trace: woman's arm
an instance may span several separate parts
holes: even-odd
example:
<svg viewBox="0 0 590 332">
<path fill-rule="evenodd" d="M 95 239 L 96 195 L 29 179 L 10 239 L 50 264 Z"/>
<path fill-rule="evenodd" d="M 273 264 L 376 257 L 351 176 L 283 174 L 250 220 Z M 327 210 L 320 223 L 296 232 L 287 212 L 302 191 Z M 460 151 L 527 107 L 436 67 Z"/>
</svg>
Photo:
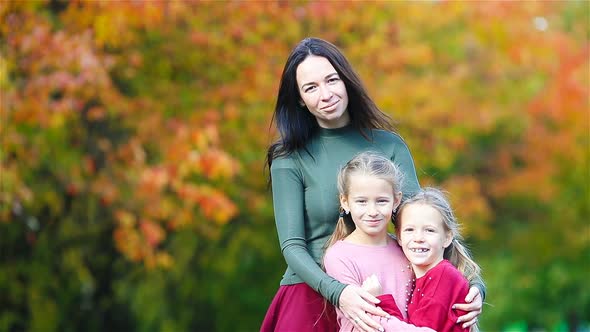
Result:
<svg viewBox="0 0 590 332">
<path fill-rule="evenodd" d="M 460 310 L 467 312 L 468 313 L 459 317 L 456 323 L 459 324 L 463 324 L 462 327 L 465 328 L 470 327 L 478 322 L 477 320 L 482 311 L 483 300 L 478 288 L 478 287 L 473 286 L 469 288 L 469 292 L 465 298 L 465 303 L 456 303 L 453 305 L 453 309 Z"/>
<path fill-rule="evenodd" d="M 482 300 L 485 300 L 486 294 L 486 288 L 485 284 L 483 280 L 480 276 L 477 276 L 477 277 L 471 280 L 470 281 L 470 287 L 476 287 L 478 290 L 482 298 Z"/>
<path fill-rule="evenodd" d="M 293 161 L 288 158 L 281 158 L 274 160 L 271 169 L 273 203 L 276 227 L 282 253 L 288 265 L 299 277 L 333 304 L 337 304 L 341 293 L 346 285 L 340 283 L 326 274 L 319 266 L 310 254 L 307 248 L 304 219 L 304 196 L 303 179 Z"/>
<path fill-rule="evenodd" d="M 394 133 L 393 146 L 393 154 L 390 159 L 399 167 L 404 177 L 402 183 L 402 193 L 404 198 L 410 197 L 420 189 L 420 186 L 411 152 L 402 137 Z"/>
<path fill-rule="evenodd" d="M 466 314 L 459 317 L 457 323 L 458 324 L 462 323 L 463 328 L 472 326 L 476 323 L 479 316 L 482 312 L 483 302 L 485 298 L 486 287 L 482 279 L 479 276 L 470 281 L 470 287 L 469 292 L 464 299 L 465 303 L 456 303 L 453 308 L 467 312 Z"/>
</svg>

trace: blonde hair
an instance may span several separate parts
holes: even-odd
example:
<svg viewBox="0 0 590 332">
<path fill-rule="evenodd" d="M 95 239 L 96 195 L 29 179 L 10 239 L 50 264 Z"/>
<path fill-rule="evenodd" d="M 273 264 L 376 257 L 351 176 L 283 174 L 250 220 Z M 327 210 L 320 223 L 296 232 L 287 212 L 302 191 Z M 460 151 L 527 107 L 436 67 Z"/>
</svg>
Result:
<svg viewBox="0 0 590 332">
<path fill-rule="evenodd" d="M 362 175 L 373 176 L 386 181 L 390 184 L 394 193 L 400 192 L 402 185 L 403 175 L 397 166 L 389 159 L 375 152 L 363 152 L 358 154 L 343 166 L 338 173 L 337 184 L 338 191 L 340 196 L 349 196 L 351 177 L 355 175 Z M 340 211 L 340 216 L 338 220 L 334 231 L 324 247 L 328 248 L 338 241 L 343 239 L 356 229 L 355 225 L 350 214 L 344 214 L 341 206 Z"/>
<path fill-rule="evenodd" d="M 401 227 L 401 216 L 403 211 L 406 206 L 417 203 L 426 204 L 432 207 L 438 211 L 442 217 L 444 229 L 452 235 L 452 242 L 444 251 L 443 257 L 448 260 L 471 282 L 475 281 L 483 283 L 481 276 L 481 269 L 477 263 L 473 260 L 469 251 L 463 243 L 463 238 L 460 233 L 460 226 L 454 214 L 450 204 L 443 191 L 431 187 L 427 187 L 421 189 L 413 196 L 403 201 L 400 206 L 394 220 L 396 231 L 398 238 Z"/>
</svg>

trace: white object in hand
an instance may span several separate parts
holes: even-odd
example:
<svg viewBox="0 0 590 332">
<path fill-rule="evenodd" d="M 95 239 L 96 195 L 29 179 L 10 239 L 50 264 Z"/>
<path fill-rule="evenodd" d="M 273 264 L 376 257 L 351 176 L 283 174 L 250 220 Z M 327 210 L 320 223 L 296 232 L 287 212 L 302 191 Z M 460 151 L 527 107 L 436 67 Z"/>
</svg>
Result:
<svg viewBox="0 0 590 332">
<path fill-rule="evenodd" d="M 382 288 L 380 283 L 376 275 L 374 274 L 373 274 L 367 278 L 363 283 L 362 288 L 367 291 L 372 295 L 374 296 L 381 295 L 382 291 Z"/>
</svg>

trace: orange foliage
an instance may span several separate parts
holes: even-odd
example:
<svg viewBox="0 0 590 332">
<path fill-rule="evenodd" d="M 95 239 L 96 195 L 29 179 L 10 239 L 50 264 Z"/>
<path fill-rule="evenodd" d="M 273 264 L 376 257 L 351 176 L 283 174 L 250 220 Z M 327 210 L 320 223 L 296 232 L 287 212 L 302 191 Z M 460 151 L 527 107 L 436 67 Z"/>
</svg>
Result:
<svg viewBox="0 0 590 332">
<path fill-rule="evenodd" d="M 525 6 L 514 2 L 437 2 L 430 5 L 446 15 L 433 15 L 424 10 L 423 4 L 380 2 L 367 6 L 361 2 L 294 2 L 72 1 L 57 16 L 60 28 L 22 2 L 3 7 L 1 31 L 8 47 L 6 57 L 11 78 L 0 105 L 7 128 L 0 128 L 6 146 L 0 169 L 10 187 L 0 197 L 0 203 L 31 202 L 36 192 L 26 169 L 35 170 L 50 157 L 45 140 L 56 133 L 67 133 L 52 143 L 58 154 L 68 156 L 57 176 L 71 196 L 88 192 L 113 211 L 116 228 L 113 236 L 119 250 L 129 259 L 170 266 L 172 258 L 164 251 L 167 233 L 180 227 L 209 226 L 215 230 L 240 214 L 235 200 L 226 193 L 237 176 L 250 186 L 239 199 L 246 206 L 268 206 L 262 169 L 265 148 L 274 132 L 269 123 L 282 66 L 291 47 L 308 33 L 328 39 L 340 46 L 361 75 L 379 106 L 399 121 L 399 129 L 411 148 L 422 181 L 438 175 L 420 173 L 421 169 L 443 170 L 439 181 L 456 197 L 458 213 L 465 222 L 467 233 L 484 239 L 489 236 L 488 223 L 494 218 L 488 200 L 524 190 L 547 201 L 559 187 L 552 179 L 564 158 L 582 162 L 587 153 L 577 143 L 585 133 L 588 110 L 588 48 L 556 30 L 539 31 L 531 21 L 538 15 L 553 23 L 557 2 L 531 2 Z M 481 152 L 483 159 L 461 169 L 480 136 L 492 135 L 500 123 L 508 123 L 514 142 Z M 123 139 L 94 131 L 89 139 L 88 127 L 113 124 L 127 130 Z M 132 84 L 141 73 L 145 75 L 132 92 L 126 92 L 119 81 Z M 155 58 L 143 43 L 149 42 L 160 48 Z M 9 208 L 0 209 L 0 221 L 10 218 Z M 150 76 L 161 71 L 165 74 L 152 81 Z M 303 19 L 306 24 L 283 24 Z M 191 79 L 173 81 L 183 74 Z M 510 17 L 510 31 L 504 23 Z"/>
<path fill-rule="evenodd" d="M 140 222 L 140 228 L 143 235 L 148 245 L 152 248 L 154 248 L 164 240 L 165 236 L 165 232 L 160 225 L 148 220 L 144 220 Z"/>
<path fill-rule="evenodd" d="M 209 186 L 197 186 L 190 184 L 186 184 L 177 189 L 177 192 L 180 198 L 187 203 L 194 204 L 201 206 L 204 217 L 209 218 L 215 221 L 219 224 L 224 224 L 237 214 L 237 208 L 234 203 L 227 199 L 223 193 Z"/>
<path fill-rule="evenodd" d="M 219 150 L 214 149 L 210 149 L 205 153 L 198 156 L 197 159 L 198 168 L 202 174 L 211 179 L 228 178 L 233 177 L 236 173 L 237 169 L 234 160 L 227 154 Z"/>
<path fill-rule="evenodd" d="M 57 175 L 69 196 L 85 192 L 96 198 L 104 208 L 112 208 L 116 227 L 112 237 L 120 252 L 133 261 L 143 261 L 148 266 L 172 266 L 173 260 L 162 244 L 167 237 L 167 230 L 194 223 L 195 219 L 218 226 L 228 222 L 237 215 L 237 205 L 221 190 L 207 183 L 211 181 L 226 181 L 239 174 L 238 162 L 222 149 L 218 126 L 220 117 L 213 112 L 206 116 L 164 118 L 160 101 L 145 97 L 133 99 L 120 93 L 113 81 L 111 71 L 125 64 L 124 75 L 133 75 L 133 71 L 146 65 L 142 54 L 128 47 L 139 42 L 142 30 L 185 18 L 187 5 L 183 3 L 151 2 L 98 2 L 72 1 L 59 16 L 64 28 L 55 31 L 47 20 L 22 4 L 8 10 L 3 6 L 2 13 L 13 25 L 1 28 L 10 48 L 6 56 L 11 69 L 20 81 L 10 83 L 8 92 L 3 89 L 2 118 L 10 125 L 1 131 L 7 142 L 6 151 L 15 154 L 16 159 L 2 159 L 0 169 L 11 182 L 0 197 L 3 206 L 30 202 L 33 192 L 22 180 L 48 157 L 38 143 L 47 144 L 46 137 L 59 137 L 55 147 L 59 159 L 69 150 L 76 151 L 60 162 L 61 168 Z M 99 126 L 111 123 L 135 130 L 122 142 L 102 132 L 90 134 L 91 123 Z M 0 217 L 3 223 L 10 219 L 11 210 L 1 208 Z M 92 152 L 75 150 L 92 143 Z M 156 155 L 148 159 L 148 147 L 155 148 Z M 21 134 L 21 128 L 36 129 L 30 134 Z M 130 50 L 118 54 L 107 50 Z M 56 136 L 52 132 L 66 134 Z M 19 25 L 19 29 L 10 28 Z"/>
<path fill-rule="evenodd" d="M 463 227 L 462 234 L 467 237 L 470 236 L 481 239 L 489 239 L 492 234 L 490 227 L 490 223 L 492 220 L 493 214 L 488 202 L 484 197 L 484 190 L 481 186 L 480 182 L 475 177 L 459 175 L 452 178 L 443 183 L 442 188 L 449 192 L 452 205 L 458 219 Z"/>
<path fill-rule="evenodd" d="M 129 259 L 136 262 L 141 261 L 145 256 L 145 247 L 142 251 L 142 240 L 136 228 L 124 227 L 126 228 L 118 228 L 115 230 L 113 235 L 115 244 L 118 250 Z"/>
<path fill-rule="evenodd" d="M 554 178 L 563 170 L 563 161 L 579 165 L 587 163 L 588 151 L 581 142 L 588 137 L 588 117 L 590 113 L 590 96 L 588 76 L 590 48 L 587 46 L 580 50 L 568 45 L 563 45 L 564 40 L 559 36 L 556 46 L 559 51 L 559 65 L 555 66 L 548 74 L 552 79 L 529 105 L 527 109 L 530 124 L 527 129 L 523 143 L 511 149 L 500 153 L 499 173 L 503 176 L 493 186 L 493 192 L 499 196 L 507 192 L 533 194 L 547 203 L 555 197 L 560 185 Z M 511 160 L 520 160 L 525 166 L 519 169 L 514 169 Z M 530 184 L 535 184 L 535 192 L 530 191 Z"/>
</svg>

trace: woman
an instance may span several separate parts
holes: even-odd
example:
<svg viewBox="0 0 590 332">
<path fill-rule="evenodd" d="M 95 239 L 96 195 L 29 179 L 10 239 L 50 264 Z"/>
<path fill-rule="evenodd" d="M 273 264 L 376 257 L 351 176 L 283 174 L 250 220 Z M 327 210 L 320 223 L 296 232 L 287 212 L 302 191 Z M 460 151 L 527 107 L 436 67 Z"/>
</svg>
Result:
<svg viewBox="0 0 590 332">
<path fill-rule="evenodd" d="M 277 293 L 271 304 L 261 327 L 261 331 L 334 331 L 338 329 L 334 309 L 324 298 L 341 310 L 346 317 L 354 320 L 356 329 L 370 331 L 383 329 L 366 313 L 386 317 L 387 313 L 374 305 L 378 300 L 360 287 L 341 283 L 326 274 L 320 267 L 324 244 L 333 232 L 338 216 L 338 195 L 335 178 L 339 168 L 359 152 L 372 150 L 387 156 L 399 166 L 406 180 L 401 192 L 407 197 L 420 189 L 411 153 L 401 137 L 393 132 L 389 117 L 379 110 L 366 91 L 360 79 L 339 49 L 330 43 L 316 38 L 306 38 L 297 45 L 288 57 L 282 75 L 273 119 L 280 134 L 280 139 L 269 147 L 267 157 L 271 178 L 276 226 L 282 252 L 288 265 Z M 480 289 L 472 287 L 466 299 L 467 304 L 458 304 L 458 308 L 470 312 L 459 318 L 469 326 L 474 323 L 481 311 L 484 288 L 480 281 Z"/>
</svg>

